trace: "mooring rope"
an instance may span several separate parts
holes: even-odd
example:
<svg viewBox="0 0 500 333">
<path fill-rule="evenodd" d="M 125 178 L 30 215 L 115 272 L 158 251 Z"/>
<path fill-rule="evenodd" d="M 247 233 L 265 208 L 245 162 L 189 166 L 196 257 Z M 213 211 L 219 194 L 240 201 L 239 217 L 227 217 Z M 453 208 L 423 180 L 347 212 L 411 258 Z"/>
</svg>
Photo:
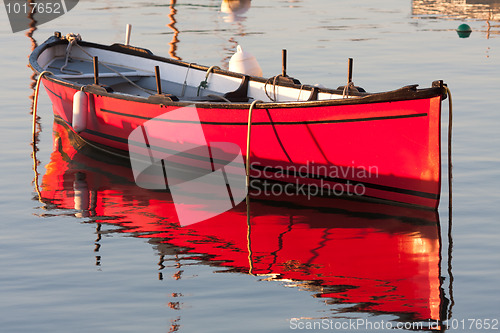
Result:
<svg viewBox="0 0 500 333">
<path fill-rule="evenodd" d="M 249 191 L 250 181 L 250 157 L 251 129 L 253 109 L 254 109 L 257 103 L 262 103 L 262 100 L 256 100 L 251 103 L 249 108 L 247 130 L 246 153 L 246 188 L 247 192 L 246 199 L 246 203 L 247 211 L 246 209 L 247 225 L 247 244 L 249 267 L 249 274 L 253 276 L 253 265 L 251 243 L 250 235 L 251 233 L 250 208 L 250 195 Z"/>
<path fill-rule="evenodd" d="M 68 33 L 65 38 L 68 41 L 68 45 L 66 49 L 65 56 L 65 64 L 59 69 L 61 73 L 66 74 L 75 75 L 79 75 L 84 74 L 80 71 L 72 70 L 70 69 L 66 70 L 65 68 L 67 67 L 71 52 L 72 46 L 77 44 L 77 42 L 82 40 L 81 36 L 82 35 L 73 33 Z"/>
<path fill-rule="evenodd" d="M 277 95 L 276 88 L 279 77 L 283 77 L 282 73 L 266 80 L 264 87 L 264 92 L 265 90 L 266 95 L 271 101 L 276 102 L 277 100 Z M 267 91 L 267 85 L 271 83 L 272 80 L 272 92 L 274 96 L 269 95 L 271 94 Z"/>
<path fill-rule="evenodd" d="M 452 271 L 452 250 L 453 246 L 452 227 L 452 184 L 453 180 L 452 169 L 453 168 L 452 161 L 452 129 L 453 121 L 452 98 L 450 89 L 446 86 L 444 86 L 449 100 L 448 136 L 448 199 L 449 197 L 448 209 L 448 269 L 447 269 L 449 277 L 449 290 L 450 304 L 448 310 L 448 319 L 451 318 L 452 313 L 452 309 L 455 303 L 454 299 L 453 290 L 453 285 L 454 279 Z"/>
<path fill-rule="evenodd" d="M 37 114 L 38 98 L 40 83 L 43 76 L 47 74 L 52 75 L 54 74 L 49 71 L 42 71 L 37 78 L 34 95 L 32 109 L 33 118 L 32 123 L 32 145 L 33 153 L 32 151 L 33 157 L 33 170 L 35 174 L 34 181 L 35 189 L 37 193 L 38 199 L 43 204 L 40 188 L 38 183 L 39 175 L 37 170 L 38 162 L 36 155 L 36 132 Z"/>
<path fill-rule="evenodd" d="M 446 85 L 445 87 L 449 101 L 449 108 L 448 131 L 448 171 L 449 193 L 449 209 L 450 217 L 451 219 L 452 199 L 452 179 L 453 181 L 452 170 L 453 167 L 452 162 L 452 127 L 453 119 L 452 102 L 452 98 L 450 89 Z"/>
<path fill-rule="evenodd" d="M 355 89 L 354 83 L 352 81 L 347 83 L 343 90 L 343 98 L 349 98 L 349 90 L 351 89 Z"/>
<path fill-rule="evenodd" d="M 249 270 L 249 274 L 254 276 L 253 271 L 253 261 L 252 257 L 253 255 L 251 243 L 251 232 L 250 203 L 250 199 L 249 194 L 247 194 L 246 201 L 246 206 L 247 208 L 246 213 L 247 221 L 246 219 L 247 225 L 247 248 L 248 254 Z"/>
<path fill-rule="evenodd" d="M 246 182 L 247 192 L 250 184 L 249 180 L 250 174 L 250 158 L 251 132 L 252 116 L 253 110 L 255 107 L 257 103 L 262 103 L 262 101 L 260 100 L 256 100 L 251 103 L 251 104 L 249 108 L 248 119 L 247 130 L 246 151 Z M 247 195 L 248 197 L 248 192 Z"/>
<path fill-rule="evenodd" d="M 181 93 L 180 97 L 184 97 L 186 88 L 187 86 L 187 79 L 190 69 L 192 65 L 193 64 L 189 63 L 184 80 Z"/>
<path fill-rule="evenodd" d="M 298 94 L 297 101 L 299 101 L 301 96 L 301 94 L 303 90 L 303 88 L 306 86 L 303 84 L 302 83 Z"/>
<path fill-rule="evenodd" d="M 37 112 L 38 98 L 40 83 L 43 76 L 47 74 L 51 75 L 55 75 L 52 72 L 48 71 L 42 71 L 39 75 L 37 79 L 34 96 L 32 110 L 33 115 L 32 128 L 32 140 L 33 144 L 35 144 L 36 136 L 36 126 Z"/>
</svg>

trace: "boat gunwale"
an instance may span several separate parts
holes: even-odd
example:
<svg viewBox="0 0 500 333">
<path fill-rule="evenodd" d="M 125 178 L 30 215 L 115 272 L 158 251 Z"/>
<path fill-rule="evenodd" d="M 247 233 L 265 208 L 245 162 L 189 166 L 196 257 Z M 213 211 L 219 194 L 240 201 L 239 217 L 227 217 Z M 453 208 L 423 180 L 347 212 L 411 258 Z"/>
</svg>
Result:
<svg viewBox="0 0 500 333">
<path fill-rule="evenodd" d="M 444 100 L 448 94 L 441 81 L 433 81 L 432 87 L 417 89 L 418 85 L 409 85 L 392 91 L 373 93 L 362 93 L 352 92 L 351 95 L 357 98 L 330 99 L 307 101 L 267 102 L 258 103 L 253 107 L 262 109 L 281 108 L 297 108 L 322 107 L 340 105 L 352 105 L 391 102 L 410 100 L 426 99 L 440 96 Z M 43 79 L 75 90 L 82 90 L 95 95 L 128 101 L 165 106 L 175 106 L 179 107 L 191 105 L 208 109 L 214 108 L 221 109 L 248 109 L 251 103 L 207 101 L 172 101 L 161 95 L 152 95 L 153 98 L 110 92 L 106 91 L 103 87 L 94 85 L 86 85 L 78 84 L 54 75 L 45 75 Z M 137 47 L 118 44 L 106 45 L 83 41 L 78 41 L 79 45 L 143 58 L 185 67 L 189 67 L 198 70 L 206 71 L 211 67 L 155 55 L 149 50 Z M 64 37 L 60 38 L 54 35 L 49 38 L 32 52 L 29 58 L 29 65 L 38 75 L 45 70 L 38 62 L 38 58 L 45 50 L 58 45 L 65 45 L 69 43 Z M 212 72 L 220 75 L 243 79 L 245 75 L 213 67 Z M 314 86 L 283 83 L 279 83 L 278 86 L 290 88 L 296 88 L 300 87 L 313 90 Z M 324 88 L 320 88 L 319 92 L 326 93 L 339 94 L 340 90 Z M 250 80 L 264 84 L 268 80 L 262 77 L 250 76 Z"/>
</svg>

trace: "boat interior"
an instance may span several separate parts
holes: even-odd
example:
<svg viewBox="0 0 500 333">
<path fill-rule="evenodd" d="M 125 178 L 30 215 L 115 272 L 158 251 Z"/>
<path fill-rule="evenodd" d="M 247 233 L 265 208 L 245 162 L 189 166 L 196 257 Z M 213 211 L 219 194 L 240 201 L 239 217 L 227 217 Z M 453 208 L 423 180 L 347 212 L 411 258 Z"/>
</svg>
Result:
<svg viewBox="0 0 500 333">
<path fill-rule="evenodd" d="M 208 101 L 218 103 L 249 103 L 253 101 L 289 103 L 361 97 L 367 93 L 357 91 L 353 84 L 335 89 L 327 89 L 298 83 L 295 79 L 279 75 L 269 79 L 259 78 L 223 71 L 215 66 L 209 68 L 193 64 L 177 61 L 163 61 L 120 52 L 114 50 L 78 45 L 66 47 L 70 44 L 59 44 L 43 50 L 38 59 L 38 63 L 43 69 L 51 72 L 57 77 L 81 86 L 96 84 L 95 71 L 98 76 L 98 84 L 104 86 L 110 92 L 121 94 L 148 98 L 153 95 L 162 95 L 170 97 L 172 101 L 191 102 Z M 127 45 L 115 44 L 114 49 L 126 49 Z M 94 68 L 94 57 L 97 57 L 97 69 Z"/>
</svg>

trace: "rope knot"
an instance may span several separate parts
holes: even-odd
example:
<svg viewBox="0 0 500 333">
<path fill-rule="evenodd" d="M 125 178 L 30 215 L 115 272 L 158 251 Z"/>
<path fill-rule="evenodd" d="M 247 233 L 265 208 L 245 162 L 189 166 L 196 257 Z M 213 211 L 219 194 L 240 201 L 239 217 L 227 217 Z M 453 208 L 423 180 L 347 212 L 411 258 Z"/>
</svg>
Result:
<svg viewBox="0 0 500 333">
<path fill-rule="evenodd" d="M 65 60 L 65 64 L 60 68 L 60 72 L 66 74 L 77 75 L 84 74 L 82 73 L 83 72 L 66 69 L 67 66 L 70 59 L 70 55 L 71 51 L 73 45 L 78 45 L 78 42 L 82 40 L 81 35 L 79 34 L 72 33 L 68 33 L 64 38 L 68 41 L 68 45 L 66 49 Z"/>
<path fill-rule="evenodd" d="M 79 34 L 72 33 L 68 33 L 65 37 L 66 40 L 72 45 L 82 40 L 81 35 Z"/>
<path fill-rule="evenodd" d="M 349 96 L 349 92 L 351 91 L 355 92 L 359 92 L 359 90 L 357 89 L 352 81 L 351 81 L 345 86 L 344 87 L 343 94 L 343 98 L 348 98 Z"/>
</svg>

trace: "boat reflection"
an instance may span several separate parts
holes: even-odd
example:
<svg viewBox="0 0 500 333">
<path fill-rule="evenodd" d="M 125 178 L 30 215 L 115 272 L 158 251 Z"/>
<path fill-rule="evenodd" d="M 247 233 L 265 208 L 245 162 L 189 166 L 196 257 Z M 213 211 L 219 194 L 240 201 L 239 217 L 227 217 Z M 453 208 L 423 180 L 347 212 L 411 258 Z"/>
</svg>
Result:
<svg viewBox="0 0 500 333">
<path fill-rule="evenodd" d="M 437 212 L 341 199 L 328 199 L 327 204 L 295 198 L 272 198 L 268 201 L 252 196 L 249 208 L 244 201 L 234 209 L 213 218 L 184 227 L 179 226 L 170 194 L 142 189 L 134 184 L 131 170 L 124 161 L 112 160 L 104 162 L 96 151 L 80 142 L 62 125 L 54 123 L 54 149 L 42 182 L 40 195 L 47 211 L 59 210 L 56 214 L 74 214 L 96 224 L 98 236 L 103 223 L 117 226 L 115 232 L 145 239 L 155 248 L 160 257 L 159 267 L 162 280 L 165 261 L 174 260 L 181 264 L 178 256 L 197 258 L 201 263 L 217 267 L 222 271 L 262 276 L 263 281 L 283 281 L 285 286 L 307 290 L 314 297 L 323 299 L 332 309 L 332 316 L 348 313 L 395 314 L 401 322 L 416 321 L 442 320 L 447 301 L 441 286 L 441 249 L 440 226 Z M 101 240 L 100 235 L 96 242 L 98 253 Z M 174 278 L 182 279 L 180 269 Z M 97 255 L 96 264 L 102 259 Z"/>
<path fill-rule="evenodd" d="M 235 32 L 235 36 L 246 36 L 246 29 L 242 23 L 246 20 L 245 14 L 251 7 L 251 0 L 223 0 L 220 7 L 220 12 L 223 13 L 222 20 L 226 23 L 231 23 Z M 174 59 L 181 60 L 183 59 L 177 54 L 178 47 L 180 42 L 179 36 L 181 31 L 177 28 L 177 21 L 176 17 L 178 11 L 176 7 L 178 5 L 176 0 L 170 0 L 169 7 L 170 11 L 167 15 L 170 21 L 166 25 L 172 32 L 172 38 L 169 43 L 169 56 Z M 228 39 L 228 44 L 222 47 L 225 54 L 224 58 L 221 61 L 221 67 L 227 69 L 229 60 L 236 50 L 238 43 L 234 36 Z M 217 30 L 213 32 L 217 35 Z"/>
<path fill-rule="evenodd" d="M 245 19 L 242 15 L 246 13 L 250 9 L 251 5 L 251 0 L 223 0 L 221 6 L 221 12 L 228 15 L 223 19 L 227 22 L 234 22 L 241 21 Z"/>
<path fill-rule="evenodd" d="M 464 18 L 470 18 L 482 20 L 500 21 L 500 0 L 418 0 L 412 0 L 412 15 L 431 15 L 441 17 Z"/>
<path fill-rule="evenodd" d="M 432 19 L 438 18 L 453 19 L 473 19 L 487 22 L 485 30 L 487 40 L 494 35 L 500 35 L 500 25 L 491 22 L 500 22 L 500 0 L 412 0 L 412 17 L 419 19 L 431 18 Z"/>
<path fill-rule="evenodd" d="M 170 22 L 166 26 L 170 28 L 173 31 L 173 35 L 172 39 L 169 43 L 170 48 L 169 52 L 169 56 L 174 59 L 178 60 L 182 60 L 181 58 L 177 56 L 177 45 L 179 42 L 179 38 L 178 38 L 180 31 L 176 28 L 177 21 L 175 17 L 177 12 L 177 9 L 175 8 L 176 4 L 176 0 L 171 0 L 169 5 L 170 11 L 168 15 Z"/>
</svg>

